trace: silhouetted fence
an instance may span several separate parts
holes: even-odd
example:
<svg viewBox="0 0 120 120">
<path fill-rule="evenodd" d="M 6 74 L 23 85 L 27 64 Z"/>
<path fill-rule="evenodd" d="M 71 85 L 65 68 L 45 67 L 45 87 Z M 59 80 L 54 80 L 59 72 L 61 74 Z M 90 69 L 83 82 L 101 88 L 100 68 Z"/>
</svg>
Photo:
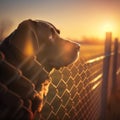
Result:
<svg viewBox="0 0 120 120">
<path fill-rule="evenodd" d="M 50 76 L 52 81 L 50 87 L 49 92 L 46 98 L 42 112 L 42 114 L 41 119 L 46 120 L 105 120 L 108 95 L 109 94 L 114 90 L 115 90 L 115 86 L 117 79 L 119 75 L 120 77 L 120 64 L 117 63 L 119 62 L 115 62 L 120 60 L 120 53 L 118 50 L 118 42 L 116 39 L 115 46 L 115 52 L 111 51 L 111 36 L 110 36 L 106 38 L 105 54 L 103 56 L 99 56 L 95 58 L 88 60 L 84 58 L 81 56 L 79 60 L 75 63 L 59 70 L 55 70 Z M 115 70 L 112 73 L 111 70 Z M 113 85 L 113 87 L 109 87 Z M 112 90 L 110 89 L 113 88 Z"/>
</svg>

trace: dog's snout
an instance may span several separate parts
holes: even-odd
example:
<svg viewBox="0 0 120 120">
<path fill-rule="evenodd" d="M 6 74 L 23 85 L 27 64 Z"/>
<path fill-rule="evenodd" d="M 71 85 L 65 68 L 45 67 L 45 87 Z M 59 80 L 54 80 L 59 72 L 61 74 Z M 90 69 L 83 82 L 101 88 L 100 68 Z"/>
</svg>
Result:
<svg viewBox="0 0 120 120">
<path fill-rule="evenodd" d="M 80 44 L 75 42 L 72 42 L 73 47 L 75 51 L 79 51 L 80 49 Z"/>
<path fill-rule="evenodd" d="M 79 52 L 80 48 L 80 44 L 72 41 L 65 41 L 65 45 L 64 45 L 67 51 L 72 52 L 70 51 Z M 63 47 L 62 46 L 62 48 L 63 48 Z"/>
</svg>

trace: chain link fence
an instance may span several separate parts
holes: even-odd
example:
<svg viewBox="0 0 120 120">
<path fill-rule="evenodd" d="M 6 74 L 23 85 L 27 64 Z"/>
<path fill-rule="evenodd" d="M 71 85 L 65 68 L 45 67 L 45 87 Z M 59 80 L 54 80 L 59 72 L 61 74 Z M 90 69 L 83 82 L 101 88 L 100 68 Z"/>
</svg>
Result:
<svg viewBox="0 0 120 120">
<path fill-rule="evenodd" d="M 52 81 L 50 87 L 49 92 L 46 98 L 42 112 L 42 120 L 98 120 L 100 116 L 101 104 L 101 89 L 102 75 L 102 71 L 103 61 L 98 58 L 96 60 L 90 61 L 82 57 L 81 57 L 77 62 L 70 65 L 59 70 L 55 70 L 50 76 Z"/>
</svg>

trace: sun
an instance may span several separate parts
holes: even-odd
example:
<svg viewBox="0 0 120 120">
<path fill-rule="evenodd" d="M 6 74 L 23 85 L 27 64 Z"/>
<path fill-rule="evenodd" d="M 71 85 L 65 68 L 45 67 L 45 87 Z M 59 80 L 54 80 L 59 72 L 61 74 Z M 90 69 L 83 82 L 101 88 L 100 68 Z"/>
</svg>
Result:
<svg viewBox="0 0 120 120">
<path fill-rule="evenodd" d="M 114 31 L 114 27 L 113 23 L 108 22 L 104 24 L 103 27 L 103 32 L 113 32 Z"/>
<path fill-rule="evenodd" d="M 117 32 L 116 29 L 117 29 L 116 25 L 114 21 L 106 21 L 102 22 L 100 25 L 99 23 L 100 27 L 99 31 L 101 36 L 101 37 L 105 38 L 106 32 L 111 32 L 112 33 L 112 37 L 113 37 L 117 36 Z"/>
</svg>

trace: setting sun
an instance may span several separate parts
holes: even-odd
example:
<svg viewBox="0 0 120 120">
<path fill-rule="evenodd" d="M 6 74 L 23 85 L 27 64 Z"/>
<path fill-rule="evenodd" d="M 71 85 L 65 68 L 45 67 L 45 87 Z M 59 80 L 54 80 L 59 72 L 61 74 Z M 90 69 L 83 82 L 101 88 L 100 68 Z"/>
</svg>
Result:
<svg viewBox="0 0 120 120">
<path fill-rule="evenodd" d="M 113 37 L 119 36 L 116 34 L 118 34 L 117 31 L 116 22 L 114 21 L 108 21 L 106 22 L 102 22 L 104 23 L 100 24 L 100 29 L 101 37 L 105 36 L 106 31 L 107 32 L 111 32 Z"/>
<path fill-rule="evenodd" d="M 113 23 L 108 22 L 104 24 L 103 27 L 103 32 L 114 32 L 114 28 L 115 30 Z"/>
</svg>

